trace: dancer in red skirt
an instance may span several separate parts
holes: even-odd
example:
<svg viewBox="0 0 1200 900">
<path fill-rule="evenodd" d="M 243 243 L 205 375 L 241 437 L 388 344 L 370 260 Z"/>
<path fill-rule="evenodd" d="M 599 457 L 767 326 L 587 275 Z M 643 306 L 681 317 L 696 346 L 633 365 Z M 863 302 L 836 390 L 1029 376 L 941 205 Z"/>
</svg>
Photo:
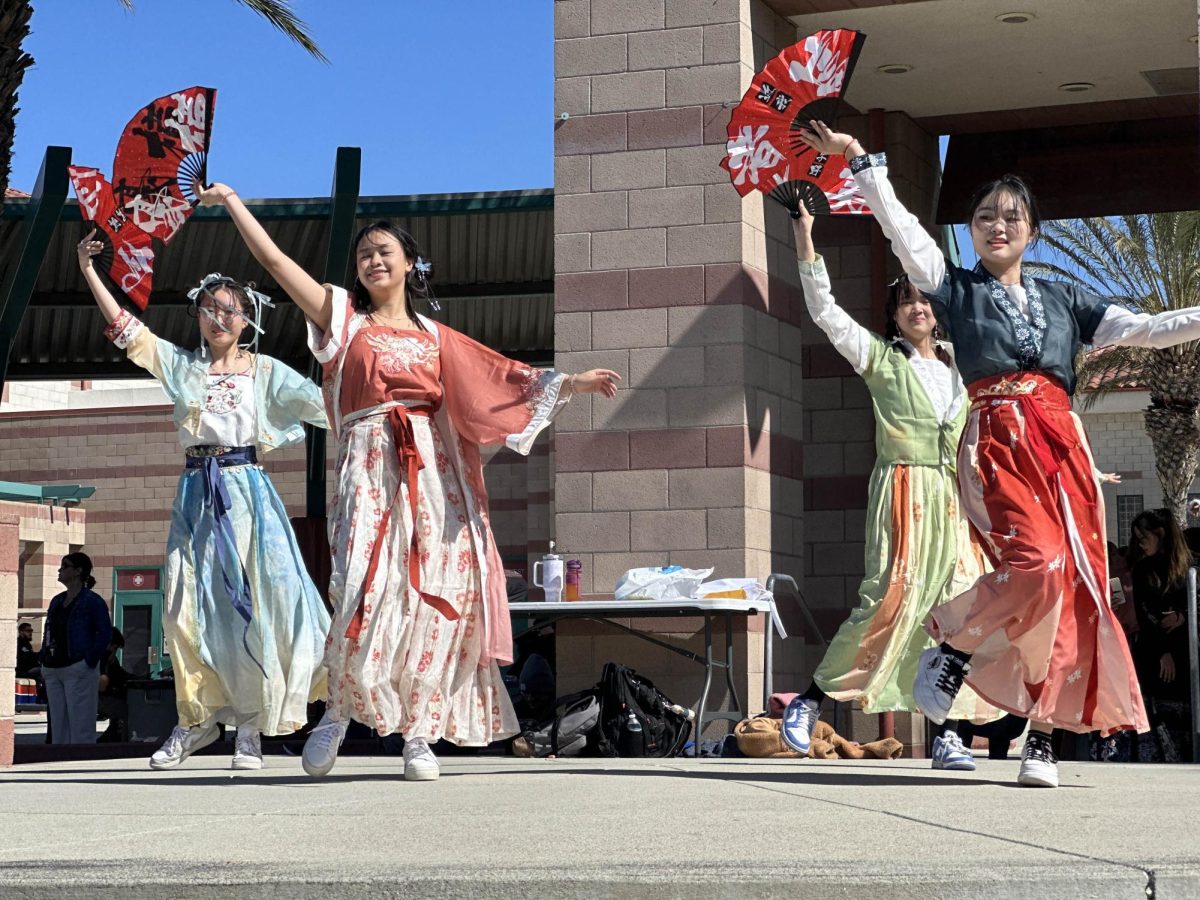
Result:
<svg viewBox="0 0 1200 900">
<path fill-rule="evenodd" d="M 1035 199 L 1022 180 L 1009 174 L 980 188 L 969 203 L 968 221 L 979 263 L 972 271 L 950 264 L 918 222 L 895 198 L 883 153 L 868 155 L 854 138 L 813 121 L 805 141 L 821 153 L 844 154 L 869 205 L 912 282 L 929 297 L 939 324 L 947 329 L 973 406 L 959 449 L 958 476 L 962 505 L 990 555 L 995 568 L 967 591 L 932 610 L 925 627 L 941 645 L 923 652 L 913 697 L 927 717 L 940 724 L 965 680 L 989 703 L 1031 720 L 1018 781 L 1023 785 L 1057 787 L 1057 760 L 1049 745 L 1052 727 L 1078 732 L 1149 729 L 1128 644 L 1108 602 L 1104 505 L 1087 438 L 1070 405 L 1075 386 L 1073 359 L 1081 346 L 1133 345 L 1160 349 L 1200 338 L 1200 308 L 1139 315 L 1070 284 L 1033 278 L 1021 270 L 1024 251 L 1037 238 L 1040 223 Z"/>
</svg>

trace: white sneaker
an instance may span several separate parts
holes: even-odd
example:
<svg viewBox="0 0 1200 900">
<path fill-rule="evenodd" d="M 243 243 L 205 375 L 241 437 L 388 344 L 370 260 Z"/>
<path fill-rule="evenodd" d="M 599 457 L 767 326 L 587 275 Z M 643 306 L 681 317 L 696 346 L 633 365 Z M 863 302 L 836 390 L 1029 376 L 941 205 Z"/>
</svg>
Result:
<svg viewBox="0 0 1200 900">
<path fill-rule="evenodd" d="M 333 719 L 327 711 L 307 739 L 302 754 L 302 764 L 306 773 L 314 777 L 324 776 L 332 769 L 337 759 L 338 751 L 346 733 L 347 723 Z"/>
<path fill-rule="evenodd" d="M 938 646 L 927 649 L 921 654 L 913 687 L 913 696 L 920 711 L 930 720 L 938 725 L 943 724 L 948 717 L 955 698 L 962 686 L 964 677 L 970 670 L 970 665 L 953 654 L 944 653 Z"/>
<path fill-rule="evenodd" d="M 1022 755 L 1022 759 L 1017 782 L 1023 786 L 1057 788 L 1059 784 L 1057 765 L 1058 760 L 1053 751 L 1049 740 L 1044 737 L 1032 734 L 1027 737 Z"/>
<path fill-rule="evenodd" d="M 404 778 L 409 781 L 429 781 L 438 779 L 440 774 L 440 766 L 426 739 L 422 738 L 406 739 L 403 752 L 404 764 Z"/>
<path fill-rule="evenodd" d="M 807 755 L 810 747 L 812 730 L 819 718 L 819 705 L 817 701 L 797 696 L 790 701 L 785 711 L 781 725 L 781 735 L 786 745 L 802 755 Z"/>
<path fill-rule="evenodd" d="M 238 726 L 234 753 L 232 761 L 232 768 L 236 770 L 257 770 L 263 768 L 263 760 L 260 734 L 255 726 Z"/>
<path fill-rule="evenodd" d="M 965 771 L 975 771 L 976 767 L 972 754 L 965 746 L 957 733 L 950 732 L 936 737 L 933 743 L 932 764 L 933 769 Z"/>
<path fill-rule="evenodd" d="M 218 730 L 215 722 L 203 725 L 188 727 L 177 725 L 164 743 L 150 758 L 149 764 L 152 769 L 161 770 L 177 767 L 192 754 L 212 743 L 218 736 Z"/>
</svg>

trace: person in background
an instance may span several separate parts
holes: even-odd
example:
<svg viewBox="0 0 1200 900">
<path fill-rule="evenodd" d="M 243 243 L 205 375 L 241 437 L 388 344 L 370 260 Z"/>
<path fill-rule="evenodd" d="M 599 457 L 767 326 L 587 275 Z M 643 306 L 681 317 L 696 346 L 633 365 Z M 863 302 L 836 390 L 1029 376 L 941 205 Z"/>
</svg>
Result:
<svg viewBox="0 0 1200 900">
<path fill-rule="evenodd" d="M 1191 557 L 1179 526 L 1168 509 L 1144 511 L 1131 524 L 1130 547 L 1138 630 L 1133 652 L 1135 665 L 1150 718 L 1151 732 L 1139 741 L 1138 760 L 1150 762 L 1177 762 L 1191 759 L 1190 663 L 1186 593 L 1186 580 Z"/>
<path fill-rule="evenodd" d="M 17 678 L 32 678 L 37 676 L 39 664 L 38 655 L 33 649 L 32 642 L 33 629 L 31 623 L 23 622 L 18 625 L 18 633 L 15 670 Z"/>
<path fill-rule="evenodd" d="M 127 739 L 127 718 L 128 714 L 127 693 L 127 684 L 130 676 L 116 656 L 124 646 L 125 640 L 120 630 L 114 626 L 101 668 L 99 683 L 99 702 L 100 716 L 108 718 L 109 726 L 96 742 L 123 742 Z"/>
<path fill-rule="evenodd" d="M 112 626 L 106 602 L 93 591 L 92 562 L 86 553 L 76 552 L 63 557 L 58 572 L 58 580 L 66 589 L 53 598 L 48 609 L 41 653 L 42 673 L 45 680 L 49 710 L 49 722 L 55 744 L 80 743 L 95 743 L 98 700 L 99 665 L 111 634 Z"/>
</svg>

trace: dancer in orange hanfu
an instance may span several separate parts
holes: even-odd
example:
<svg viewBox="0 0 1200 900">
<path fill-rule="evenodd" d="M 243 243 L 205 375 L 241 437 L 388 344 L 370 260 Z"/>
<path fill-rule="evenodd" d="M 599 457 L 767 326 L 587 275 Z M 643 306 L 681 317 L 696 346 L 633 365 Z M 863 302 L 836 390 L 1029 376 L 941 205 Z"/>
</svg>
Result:
<svg viewBox="0 0 1200 900">
<path fill-rule="evenodd" d="M 404 738 L 405 779 L 434 781 L 441 770 L 429 745 L 443 738 L 457 745 L 481 746 L 514 734 L 519 726 L 497 667 L 513 658 L 503 567 L 491 529 L 479 447 L 497 443 L 527 455 L 537 435 L 577 392 L 615 396 L 618 373 L 602 368 L 570 376 L 510 360 L 416 311 L 415 301 L 429 299 L 429 270 L 411 235 L 388 221 L 363 227 L 354 241 L 356 281 L 351 292 L 317 282 L 279 249 L 229 186 L 216 184 L 202 192 L 202 203 L 224 205 L 250 250 L 308 317 L 311 351 L 323 365 L 329 418 L 339 438 L 335 491 L 329 524 L 332 565 L 329 598 L 335 613 L 324 657 L 330 673 L 326 714 L 305 745 L 302 765 L 311 776 L 325 775 L 333 766 L 348 723 L 353 718 L 386 735 L 399 732 Z"/>
</svg>

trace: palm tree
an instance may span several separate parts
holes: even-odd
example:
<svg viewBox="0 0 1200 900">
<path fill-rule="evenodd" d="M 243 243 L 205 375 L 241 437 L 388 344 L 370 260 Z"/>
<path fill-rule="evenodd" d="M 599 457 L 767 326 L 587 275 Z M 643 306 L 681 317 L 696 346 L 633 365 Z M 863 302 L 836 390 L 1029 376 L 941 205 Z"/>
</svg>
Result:
<svg viewBox="0 0 1200 900">
<path fill-rule="evenodd" d="M 17 93 L 21 85 L 25 71 L 35 60 L 21 48 L 29 33 L 29 24 L 33 9 L 32 0 L 0 0 L 0 197 L 7 188 L 10 172 L 12 147 L 14 142 Z M 313 56 L 324 62 L 329 62 L 309 33 L 308 27 L 294 12 L 291 0 L 236 0 L 241 4 L 262 17 Z M 124 8 L 132 10 L 134 6 L 133 0 L 117 0 Z"/>
<path fill-rule="evenodd" d="M 1200 212 L 1180 212 L 1054 221 L 1043 227 L 1042 239 L 1066 265 L 1045 262 L 1033 263 L 1035 270 L 1074 281 L 1098 295 L 1111 297 L 1134 311 L 1152 314 L 1200 306 Z M 1150 392 L 1150 405 L 1144 412 L 1145 429 L 1154 449 L 1156 468 L 1166 503 L 1179 522 L 1184 525 L 1187 494 L 1200 462 L 1200 341 L 1161 350 L 1132 347 L 1112 347 L 1080 355 L 1075 364 L 1085 409 L 1091 407 L 1100 397 L 1119 389 L 1135 388 Z"/>
</svg>

